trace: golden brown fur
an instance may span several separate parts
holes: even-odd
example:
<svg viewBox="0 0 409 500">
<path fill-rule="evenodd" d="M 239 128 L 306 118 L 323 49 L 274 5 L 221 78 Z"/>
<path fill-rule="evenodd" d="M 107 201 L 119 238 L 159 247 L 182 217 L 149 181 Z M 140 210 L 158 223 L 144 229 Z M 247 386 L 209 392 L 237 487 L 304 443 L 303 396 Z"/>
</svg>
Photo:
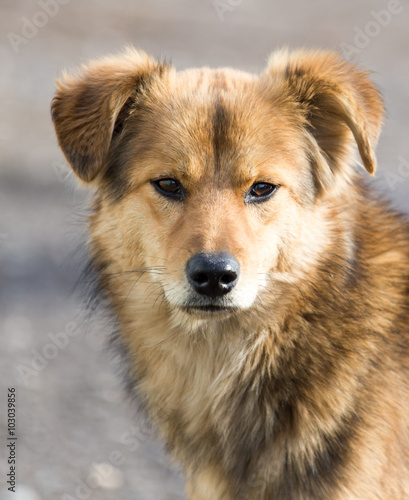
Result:
<svg viewBox="0 0 409 500">
<path fill-rule="evenodd" d="M 64 76 L 53 102 L 52 114 L 60 145 L 77 176 L 96 187 L 94 210 L 90 220 L 90 253 L 121 326 L 121 342 L 129 361 L 130 385 L 140 395 L 173 456 L 182 464 L 187 478 L 187 492 L 191 500 L 343 500 L 408 499 L 409 493 L 409 223 L 372 195 L 352 165 L 354 143 L 368 173 L 376 171 L 374 149 L 380 130 L 384 106 L 368 75 L 329 52 L 280 52 L 273 55 L 264 74 L 256 76 L 229 69 L 196 69 L 178 73 L 170 67 L 129 48 L 124 54 L 90 63 L 76 76 Z M 194 255 L 228 251 L 241 265 L 237 286 L 220 300 L 195 296 L 186 278 L 186 264 Z M 157 191 L 157 179 L 176 179 L 183 195 L 177 200 Z M 255 203 L 252 188 L 258 183 L 280 186 L 271 198 Z"/>
</svg>

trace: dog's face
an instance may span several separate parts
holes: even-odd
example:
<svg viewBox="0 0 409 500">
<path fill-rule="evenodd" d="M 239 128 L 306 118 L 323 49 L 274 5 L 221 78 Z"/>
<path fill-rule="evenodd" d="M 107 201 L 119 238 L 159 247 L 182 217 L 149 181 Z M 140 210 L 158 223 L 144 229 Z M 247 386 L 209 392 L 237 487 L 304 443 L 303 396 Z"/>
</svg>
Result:
<svg viewBox="0 0 409 500">
<path fill-rule="evenodd" d="M 128 192 L 118 202 L 129 216 L 122 224 L 131 248 L 141 248 L 145 267 L 156 269 L 164 268 L 163 274 L 153 273 L 153 277 L 161 281 L 167 302 L 192 314 L 249 308 L 270 279 L 269 270 L 283 271 L 282 256 L 300 231 L 299 221 L 305 219 L 301 212 L 308 211 L 313 200 L 314 184 L 309 164 L 296 124 L 285 118 L 279 106 L 253 91 L 254 82 L 240 74 L 230 73 L 230 78 L 222 77 L 220 73 L 207 70 L 196 74 L 173 75 L 166 86 L 167 96 L 160 89 L 148 108 L 131 117 L 126 126 L 131 136 L 127 147 L 128 163 L 118 154 L 119 163 L 127 172 Z M 146 120 L 148 126 L 139 129 L 141 120 Z M 247 93 L 250 99 L 239 98 Z"/>
<path fill-rule="evenodd" d="M 347 186 L 353 175 L 346 164 L 354 137 L 366 169 L 373 173 L 375 166 L 372 149 L 378 136 L 382 107 L 378 94 L 363 74 L 328 53 L 277 55 L 270 63 L 268 71 L 259 77 L 231 70 L 192 70 L 179 73 L 130 50 L 124 56 L 95 63 L 87 68 L 84 75 L 62 83 L 53 104 L 53 116 L 60 144 L 74 170 L 83 181 L 96 183 L 99 193 L 96 239 L 117 271 L 123 273 L 145 268 L 170 308 L 201 318 L 213 318 L 253 307 L 274 282 L 288 275 L 293 279 L 305 268 L 312 266 L 326 245 L 324 207 L 328 198 Z"/>
</svg>

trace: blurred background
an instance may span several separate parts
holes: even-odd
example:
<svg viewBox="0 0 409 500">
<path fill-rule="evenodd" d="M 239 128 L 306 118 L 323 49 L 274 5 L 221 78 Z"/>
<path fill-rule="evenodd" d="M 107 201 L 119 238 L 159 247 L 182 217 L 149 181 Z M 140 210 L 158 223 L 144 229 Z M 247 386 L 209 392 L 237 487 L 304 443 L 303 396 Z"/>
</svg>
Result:
<svg viewBox="0 0 409 500">
<path fill-rule="evenodd" d="M 87 194 L 77 186 L 57 146 L 49 114 L 56 78 L 63 68 L 71 68 L 90 58 L 118 51 L 126 44 L 131 43 L 157 57 L 170 59 L 178 69 L 194 66 L 230 66 L 254 72 L 262 71 L 270 51 L 283 46 L 337 49 L 347 58 L 373 71 L 373 79 L 381 89 L 387 108 L 386 124 L 377 149 L 379 166 L 375 187 L 402 210 L 409 212 L 409 34 L 409 5 L 402 0 L 309 0 L 161 0 L 1 0 L 0 5 L 0 325 L 2 347 L 0 351 L 0 498 L 18 500 L 130 500 L 184 500 L 184 481 L 178 469 L 170 464 L 152 430 L 125 398 L 117 372 L 117 365 L 103 347 L 112 327 L 103 318 L 93 317 L 87 323 L 79 312 L 79 301 L 75 289 L 81 263 L 75 251 L 84 239 L 84 209 L 87 205 Z M 8 387 L 17 387 L 18 421 L 18 462 L 17 493 L 7 494 L 6 474 L 7 392 Z"/>
</svg>

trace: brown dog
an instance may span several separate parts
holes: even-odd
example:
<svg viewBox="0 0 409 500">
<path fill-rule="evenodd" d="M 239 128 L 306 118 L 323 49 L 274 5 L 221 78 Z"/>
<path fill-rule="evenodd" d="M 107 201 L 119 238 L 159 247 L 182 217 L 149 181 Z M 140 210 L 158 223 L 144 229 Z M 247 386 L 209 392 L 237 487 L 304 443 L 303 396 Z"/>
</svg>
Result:
<svg viewBox="0 0 409 500">
<path fill-rule="evenodd" d="M 409 229 L 408 222 L 371 194 L 352 165 L 354 144 L 368 173 L 375 173 L 374 150 L 384 111 L 379 94 L 365 73 L 328 52 L 275 53 L 260 77 L 229 69 L 194 69 L 178 73 L 171 67 L 130 48 L 120 56 L 90 62 L 77 76 L 63 76 L 51 107 L 60 146 L 77 176 L 97 189 L 91 224 L 90 253 L 121 326 L 121 340 L 129 366 L 129 382 L 145 403 L 174 457 L 181 462 L 187 477 L 189 498 L 196 500 L 364 500 L 409 499 Z"/>
</svg>

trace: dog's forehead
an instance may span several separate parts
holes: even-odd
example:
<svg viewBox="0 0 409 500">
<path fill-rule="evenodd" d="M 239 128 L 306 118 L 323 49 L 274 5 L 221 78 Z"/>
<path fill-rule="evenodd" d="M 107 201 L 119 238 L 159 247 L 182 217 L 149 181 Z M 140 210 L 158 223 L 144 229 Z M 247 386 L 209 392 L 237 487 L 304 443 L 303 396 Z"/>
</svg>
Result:
<svg viewBox="0 0 409 500">
<path fill-rule="evenodd" d="M 257 81 L 257 76 L 246 72 L 230 68 L 224 68 L 214 69 L 203 67 L 184 70 L 173 73 L 173 84 L 179 88 L 181 87 L 190 92 L 207 94 L 215 90 L 233 92 L 236 90 L 242 90 Z"/>
<path fill-rule="evenodd" d="M 291 132 L 277 104 L 266 96 L 256 76 L 231 69 L 216 69 L 202 68 L 175 73 L 167 85 L 160 88 L 156 117 L 159 126 L 157 130 L 159 153 L 162 151 L 169 159 L 173 154 L 175 163 L 188 177 L 199 177 L 212 172 L 239 175 L 241 180 L 255 175 L 257 168 L 274 158 L 291 155 L 293 140 L 290 136 Z"/>
</svg>

